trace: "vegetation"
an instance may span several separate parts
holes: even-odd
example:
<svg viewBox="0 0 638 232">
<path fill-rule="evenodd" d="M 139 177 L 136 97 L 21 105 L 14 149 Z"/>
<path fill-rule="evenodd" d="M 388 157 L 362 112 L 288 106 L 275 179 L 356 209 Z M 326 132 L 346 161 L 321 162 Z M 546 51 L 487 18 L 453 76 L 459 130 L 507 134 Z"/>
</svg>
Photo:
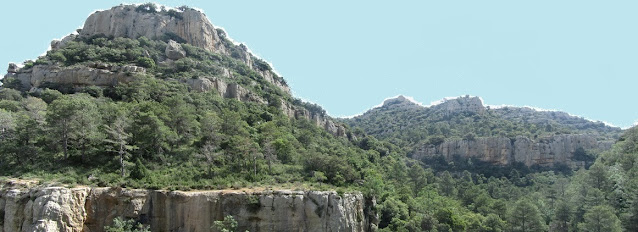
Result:
<svg viewBox="0 0 638 232">
<path fill-rule="evenodd" d="M 138 223 L 134 220 L 132 219 L 126 220 L 119 218 L 114 218 L 113 225 L 111 226 L 107 226 L 104 228 L 106 232 L 150 232 L 150 227 L 146 225 L 146 226 L 140 223 Z"/>
<path fill-rule="evenodd" d="M 411 150 L 424 144 L 431 144 L 438 145 L 446 139 L 465 139 L 472 140 L 477 137 L 484 137 L 497 136 L 511 138 L 518 136 L 525 136 L 533 139 L 556 134 L 565 134 L 584 133 L 598 135 L 602 138 L 617 138 L 620 129 L 606 126 L 602 123 L 591 122 L 581 118 L 571 116 L 561 112 L 548 112 L 536 111 L 526 108 L 519 108 L 507 107 L 499 109 L 489 109 L 482 113 L 460 112 L 451 114 L 437 107 L 423 107 L 412 103 L 408 103 L 395 100 L 367 112 L 360 116 L 342 121 L 354 128 L 359 128 L 366 133 L 379 139 L 391 142 L 396 145 Z"/>
</svg>

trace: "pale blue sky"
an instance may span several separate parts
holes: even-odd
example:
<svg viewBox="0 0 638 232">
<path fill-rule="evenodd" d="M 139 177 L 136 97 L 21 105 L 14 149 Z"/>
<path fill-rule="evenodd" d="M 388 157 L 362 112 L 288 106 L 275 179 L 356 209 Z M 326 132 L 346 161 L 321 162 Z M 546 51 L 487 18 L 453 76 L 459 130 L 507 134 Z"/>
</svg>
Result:
<svg viewBox="0 0 638 232">
<path fill-rule="evenodd" d="M 357 1 L 195 1 L 156 1 L 167 6 L 187 5 L 202 9 L 214 24 L 225 28 L 231 37 L 248 45 L 253 52 L 271 62 L 290 84 L 296 96 L 320 104 L 333 116 L 345 116 L 360 113 L 389 97 L 404 94 L 426 104 L 447 97 L 469 94 L 482 97 L 489 105 L 526 105 L 549 109 L 557 109 L 591 119 L 604 121 L 623 127 L 631 126 L 638 118 L 637 96 L 638 80 L 638 13 L 638 1 L 632 1 Z M 59 38 L 81 26 L 92 11 L 131 1 L 18 1 L 4 2 L 0 22 L 0 56 L 1 74 L 5 74 L 7 62 L 36 58 L 46 50 L 51 39 Z"/>
</svg>

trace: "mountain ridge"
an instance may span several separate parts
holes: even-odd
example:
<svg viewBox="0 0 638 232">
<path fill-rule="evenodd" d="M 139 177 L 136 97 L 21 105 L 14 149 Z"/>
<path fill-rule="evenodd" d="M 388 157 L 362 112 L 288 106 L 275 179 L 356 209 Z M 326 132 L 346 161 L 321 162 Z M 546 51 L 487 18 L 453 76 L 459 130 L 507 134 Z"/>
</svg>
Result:
<svg viewBox="0 0 638 232">
<path fill-rule="evenodd" d="M 384 99 L 381 103 L 370 108 L 369 109 L 357 114 L 348 116 L 336 116 L 336 118 L 343 119 L 350 119 L 358 117 L 364 114 L 377 108 L 383 107 L 387 103 L 394 103 L 398 98 L 400 102 L 408 101 L 419 107 L 423 108 L 427 108 L 436 107 L 442 104 L 445 104 L 449 101 L 457 100 L 457 99 L 465 97 L 468 98 L 478 98 L 484 107 L 490 109 L 496 109 L 511 108 L 525 110 L 523 109 L 528 109 L 537 112 L 548 112 L 565 113 L 571 117 L 583 119 L 589 121 L 593 123 L 602 123 L 609 127 L 618 128 L 624 130 L 632 127 L 638 125 L 638 121 L 631 126 L 624 128 L 617 126 L 602 120 L 596 120 L 573 114 L 562 110 L 552 109 L 546 109 L 538 107 L 526 105 L 521 106 L 501 104 L 502 105 L 493 105 L 485 104 L 483 98 L 479 96 L 465 95 L 461 95 L 453 97 L 444 97 L 439 100 L 433 101 L 429 104 L 425 104 L 416 100 L 412 97 L 405 95 L 401 94 L 393 97 L 389 97 Z"/>
</svg>

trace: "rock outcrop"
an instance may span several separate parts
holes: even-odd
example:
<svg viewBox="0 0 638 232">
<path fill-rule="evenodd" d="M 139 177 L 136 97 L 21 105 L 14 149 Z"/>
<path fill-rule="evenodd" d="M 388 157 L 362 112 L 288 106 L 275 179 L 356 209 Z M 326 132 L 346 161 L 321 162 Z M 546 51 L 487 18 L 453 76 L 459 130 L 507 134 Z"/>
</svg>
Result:
<svg viewBox="0 0 638 232">
<path fill-rule="evenodd" d="M 452 99 L 447 99 L 440 104 L 433 106 L 432 109 L 442 111 L 446 114 L 450 114 L 463 112 L 467 112 L 480 114 L 485 112 L 486 108 L 483 104 L 482 100 L 478 97 L 471 97 L 468 95 Z"/>
<path fill-rule="evenodd" d="M 170 40 L 165 50 L 165 54 L 167 58 L 174 60 L 177 60 L 186 57 L 186 53 L 183 49 L 181 45 L 175 41 L 171 40 Z"/>
<path fill-rule="evenodd" d="M 64 85 L 68 85 L 73 87 L 96 86 L 104 87 L 109 86 L 114 86 L 123 83 L 128 83 L 134 80 L 134 74 L 138 73 L 142 74 L 146 72 L 145 68 L 140 67 L 133 65 L 112 65 L 98 62 L 94 62 L 86 66 L 61 67 L 56 65 L 36 65 L 31 68 L 14 68 L 10 65 L 9 71 L 5 78 L 14 78 L 20 81 L 24 90 L 29 90 L 35 88 L 39 88 L 43 85 L 48 84 L 59 86 Z"/>
<path fill-rule="evenodd" d="M 597 141 L 593 136 L 587 135 L 559 135 L 533 140 L 523 136 L 518 136 L 513 139 L 502 137 L 490 137 L 476 138 L 472 140 L 449 140 L 437 145 L 428 144 L 415 151 L 413 157 L 419 159 L 423 157 L 431 157 L 440 155 L 449 160 L 457 155 L 463 158 L 468 158 L 472 157 L 487 162 L 498 165 L 507 165 L 516 162 L 521 162 L 528 166 L 536 165 L 549 166 L 560 163 L 574 167 L 583 166 L 582 162 L 573 159 L 574 152 L 579 148 L 602 151 L 611 149 L 612 142 Z"/>
<path fill-rule="evenodd" d="M 413 102 L 404 96 L 402 95 L 396 96 L 398 97 L 388 99 L 383 102 L 382 107 L 391 108 L 399 108 L 403 109 L 418 108 L 422 108 L 424 107 L 420 105 Z"/>
<path fill-rule="evenodd" d="M 96 232 L 103 231 L 105 226 L 110 225 L 115 217 L 134 219 L 151 227 L 151 231 L 211 231 L 214 221 L 221 220 L 227 215 L 231 215 L 238 221 L 238 231 L 367 231 L 376 225 L 369 225 L 368 216 L 372 217 L 371 221 L 376 221 L 376 214 L 366 211 L 366 200 L 358 193 L 340 195 L 335 192 L 303 191 L 257 191 L 253 192 L 235 191 L 202 191 L 192 192 L 111 188 L 96 188 L 84 187 L 74 188 L 52 187 L 39 187 L 24 189 L 6 187 L 0 190 L 0 213 L 3 217 L 1 226 L 5 232 L 24 231 L 64 231 L 75 232 L 85 231 Z"/>
<path fill-rule="evenodd" d="M 311 112 L 307 109 L 302 107 L 297 107 L 287 102 L 282 100 L 280 108 L 289 118 L 302 119 L 310 120 L 312 122 L 316 125 L 324 129 L 333 135 L 339 137 L 346 137 L 346 128 L 341 124 L 335 123 L 333 119 L 326 115 L 318 113 Z"/>
<path fill-rule="evenodd" d="M 172 36 L 177 37 L 192 45 L 206 49 L 214 52 L 226 53 L 225 48 L 213 24 L 207 19 L 205 14 L 197 10 L 189 8 L 184 8 L 183 11 L 175 11 L 173 15 L 165 12 L 154 12 L 150 9 L 142 9 L 135 5 L 120 5 L 107 10 L 95 12 L 88 17 L 79 35 L 84 36 L 102 35 L 114 37 L 138 38 L 144 36 L 150 39 L 160 39 L 166 36 Z"/>
</svg>

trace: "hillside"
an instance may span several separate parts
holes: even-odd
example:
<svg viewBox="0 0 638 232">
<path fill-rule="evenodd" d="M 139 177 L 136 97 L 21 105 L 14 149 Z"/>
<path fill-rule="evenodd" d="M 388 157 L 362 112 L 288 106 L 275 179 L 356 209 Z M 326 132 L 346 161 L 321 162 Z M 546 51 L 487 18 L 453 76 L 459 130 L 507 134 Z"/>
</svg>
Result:
<svg viewBox="0 0 638 232">
<path fill-rule="evenodd" d="M 418 159 L 442 156 L 449 160 L 458 155 L 462 158 L 474 157 L 479 160 L 494 164 L 503 165 L 519 162 L 529 166 L 537 165 L 548 166 L 563 164 L 574 167 L 583 165 L 580 158 L 574 158 L 575 151 L 580 148 L 596 153 L 609 149 L 621 132 L 620 128 L 610 127 L 601 122 L 594 122 L 562 112 L 554 111 L 540 111 L 525 107 L 503 107 L 493 108 L 484 105 L 482 100 L 477 97 L 464 96 L 445 100 L 438 104 L 427 107 L 419 105 L 402 96 L 386 100 L 381 106 L 353 118 L 341 120 L 353 128 L 359 128 L 365 133 L 408 149 L 411 156 Z"/>
<path fill-rule="evenodd" d="M 202 12 L 186 7 L 166 10 L 153 4 L 122 5 L 93 13 L 86 21 L 83 28 L 59 41 L 53 41 L 48 52 L 34 61 L 26 61 L 22 64 L 10 64 L 0 92 L 0 112 L 3 119 L 2 174 L 16 176 L 57 176 L 68 182 L 160 188 L 223 188 L 244 185 L 248 182 L 285 183 L 309 180 L 319 170 L 326 175 L 326 182 L 339 186 L 353 183 L 361 179 L 361 165 L 346 160 L 357 160 L 368 155 L 347 139 L 345 127 L 329 117 L 321 107 L 300 101 L 292 96 L 285 80 L 274 72 L 268 63 L 252 55 L 245 45 L 233 43 L 224 31 L 213 26 Z M 336 165 L 322 165 L 326 161 Z"/>
</svg>

